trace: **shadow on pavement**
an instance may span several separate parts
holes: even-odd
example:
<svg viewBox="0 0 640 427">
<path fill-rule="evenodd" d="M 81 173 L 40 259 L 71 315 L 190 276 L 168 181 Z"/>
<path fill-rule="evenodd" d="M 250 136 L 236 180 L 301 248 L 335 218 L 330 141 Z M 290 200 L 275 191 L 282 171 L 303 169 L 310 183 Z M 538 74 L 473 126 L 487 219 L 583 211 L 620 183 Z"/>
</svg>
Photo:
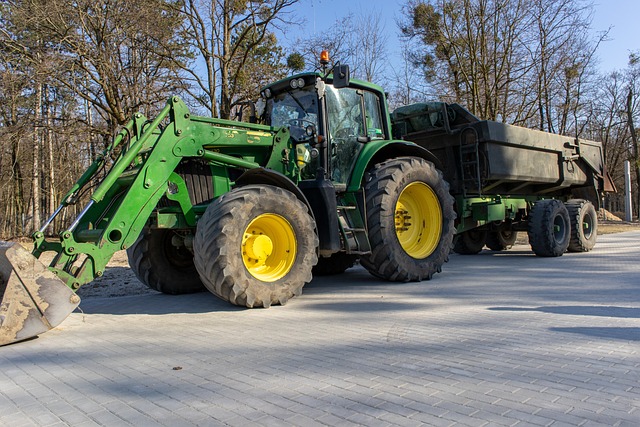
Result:
<svg viewBox="0 0 640 427">
<path fill-rule="evenodd" d="M 394 301 L 385 301 L 381 298 L 376 301 L 335 301 L 324 303 L 314 303 L 305 305 L 304 310 L 319 310 L 343 313 L 364 313 L 362 312 L 378 313 L 394 311 L 406 311 L 424 309 L 426 305 L 422 304 L 405 303 Z"/>
<path fill-rule="evenodd" d="M 140 314 L 156 315 L 181 313 L 186 314 L 221 312 L 236 312 L 248 309 L 232 305 L 207 292 L 200 292 L 195 294 L 179 295 L 151 294 L 113 298 L 95 298 L 83 300 L 76 312 L 83 312 L 87 314 L 110 314 L 117 315 Z"/>
<path fill-rule="evenodd" d="M 549 328 L 550 331 L 568 333 L 578 334 L 601 338 L 622 340 L 627 341 L 640 341 L 640 328 L 630 327 L 556 327 L 554 328 Z"/>
<path fill-rule="evenodd" d="M 495 311 L 533 311 L 556 314 L 588 316 L 614 317 L 619 318 L 640 318 L 640 308 L 632 307 L 602 306 L 544 306 L 542 307 L 531 308 L 523 307 L 492 307 L 488 310 Z"/>
</svg>

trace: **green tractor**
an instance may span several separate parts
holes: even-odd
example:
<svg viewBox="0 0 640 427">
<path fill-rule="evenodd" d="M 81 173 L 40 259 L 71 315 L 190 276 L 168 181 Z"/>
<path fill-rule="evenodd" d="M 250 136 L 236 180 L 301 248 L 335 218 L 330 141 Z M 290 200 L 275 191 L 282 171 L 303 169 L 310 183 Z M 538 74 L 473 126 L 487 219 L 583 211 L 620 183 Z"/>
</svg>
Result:
<svg viewBox="0 0 640 427">
<path fill-rule="evenodd" d="M 404 140 L 393 140 L 385 95 L 379 86 L 349 78 L 348 65 L 338 65 L 328 71 L 298 74 L 265 87 L 250 123 L 193 116 L 178 97 L 171 98 L 153 121 L 137 113 L 65 196 L 60 207 L 33 237 L 35 245 L 31 253 L 14 244 L 0 244 L 0 345 L 32 337 L 58 325 L 80 302 L 74 291 L 102 274 L 115 251 L 126 249 L 132 270 L 146 286 L 169 295 L 207 290 L 230 303 L 248 307 L 268 307 L 273 304 L 284 304 L 299 293 L 314 274 L 339 274 L 358 261 L 375 277 L 393 281 L 418 281 L 430 279 L 448 259 L 455 231 L 454 201 L 430 151 Z M 75 220 L 54 239 L 45 239 L 44 231 L 57 214 L 94 188 L 89 200 Z M 47 269 L 37 259 L 47 251 L 55 254 Z M 106 172 L 107 159 L 116 157 Z"/>
</svg>

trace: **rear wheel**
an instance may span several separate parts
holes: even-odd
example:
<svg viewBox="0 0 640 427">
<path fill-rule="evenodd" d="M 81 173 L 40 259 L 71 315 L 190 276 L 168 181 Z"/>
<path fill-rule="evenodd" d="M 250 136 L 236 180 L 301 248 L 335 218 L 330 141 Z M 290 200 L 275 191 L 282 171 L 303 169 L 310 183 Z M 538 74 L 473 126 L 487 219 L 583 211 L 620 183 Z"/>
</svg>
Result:
<svg viewBox="0 0 640 427">
<path fill-rule="evenodd" d="M 333 253 L 330 257 L 319 257 L 318 262 L 313 268 L 312 272 L 314 276 L 334 275 L 343 273 L 346 270 L 354 265 L 358 258 L 358 256 L 344 253 L 343 252 Z"/>
<path fill-rule="evenodd" d="M 204 286 L 194 265 L 192 252 L 184 246 L 182 236 L 173 230 L 165 229 L 145 229 L 139 238 L 127 251 L 130 266 L 139 280 L 151 289 L 168 294 L 181 294 L 197 292 L 204 290 Z"/>
<path fill-rule="evenodd" d="M 517 239 L 517 232 L 512 230 L 506 229 L 496 231 L 492 231 L 487 234 L 486 242 L 486 246 L 490 249 L 496 251 L 501 251 L 509 249 L 514 245 Z"/>
<path fill-rule="evenodd" d="M 361 257 L 360 262 L 374 276 L 395 281 L 417 281 L 431 278 L 434 273 L 440 272 L 443 264 L 447 261 L 453 239 L 455 214 L 448 186 L 441 173 L 427 160 L 416 158 L 399 158 L 379 164 L 369 173 L 365 187 L 368 228 L 372 252 L 367 256 Z"/>
<path fill-rule="evenodd" d="M 315 228 L 315 223 L 306 206 L 291 193 L 283 189 L 267 185 L 251 185 L 233 190 L 212 202 L 198 223 L 194 242 L 195 264 L 205 286 L 217 296 L 236 305 L 250 307 L 268 307 L 272 304 L 285 304 L 291 297 L 301 294 L 303 285 L 312 279 L 311 269 L 317 262 L 318 239 Z"/>
<path fill-rule="evenodd" d="M 528 227 L 528 235 L 531 248 L 537 256 L 551 257 L 561 256 L 568 248 L 570 237 L 570 221 L 567 209 L 561 201 L 557 200 L 542 200 L 534 204 L 531 210 Z"/>
<path fill-rule="evenodd" d="M 453 249 L 456 253 L 464 255 L 473 255 L 479 253 L 484 246 L 487 239 L 487 234 L 486 230 L 473 229 L 457 234 L 454 240 L 454 247 Z"/>
<path fill-rule="evenodd" d="M 586 252 L 591 250 L 595 246 L 597 237 L 597 213 L 592 203 L 583 199 L 572 199 L 565 203 L 569 214 L 571 229 L 571 236 L 568 248 L 568 252 Z"/>
</svg>

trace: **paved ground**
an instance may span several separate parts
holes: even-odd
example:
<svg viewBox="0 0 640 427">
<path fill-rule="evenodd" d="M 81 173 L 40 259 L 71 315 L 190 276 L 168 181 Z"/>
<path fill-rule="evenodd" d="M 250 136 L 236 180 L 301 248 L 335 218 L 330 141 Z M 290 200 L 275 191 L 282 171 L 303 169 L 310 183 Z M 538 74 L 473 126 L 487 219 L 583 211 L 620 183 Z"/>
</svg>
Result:
<svg viewBox="0 0 640 427">
<path fill-rule="evenodd" d="M 393 284 L 377 281 L 358 267 L 337 278 L 320 278 L 307 285 L 304 295 L 279 308 L 248 310 L 231 307 L 206 293 L 178 297 L 151 295 L 86 300 L 80 305 L 85 313 L 75 313 L 57 329 L 31 341 L 0 348 L 0 425 L 17 427 L 25 425 L 129 425 L 328 425 L 333 426 L 438 425 L 574 425 L 640 426 L 640 231 L 603 236 L 593 252 L 586 254 L 566 254 L 558 259 L 538 259 L 524 246 L 500 254 L 484 252 L 476 256 L 453 256 L 445 271 L 430 282 Z"/>
</svg>

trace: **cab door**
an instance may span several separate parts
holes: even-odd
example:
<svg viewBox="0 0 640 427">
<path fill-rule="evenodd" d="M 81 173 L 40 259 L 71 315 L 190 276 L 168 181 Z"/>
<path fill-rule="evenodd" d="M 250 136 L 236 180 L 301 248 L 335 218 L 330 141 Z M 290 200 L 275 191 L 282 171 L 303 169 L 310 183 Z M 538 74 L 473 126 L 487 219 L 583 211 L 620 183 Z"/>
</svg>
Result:
<svg viewBox="0 0 640 427">
<path fill-rule="evenodd" d="M 326 97 L 327 119 L 329 150 L 329 172 L 331 179 L 339 189 L 348 183 L 352 171 L 363 145 L 375 139 L 384 139 L 383 127 L 380 106 L 380 99 L 375 93 L 361 89 L 351 88 L 343 88 L 337 89 L 331 86 L 327 86 Z"/>
</svg>

